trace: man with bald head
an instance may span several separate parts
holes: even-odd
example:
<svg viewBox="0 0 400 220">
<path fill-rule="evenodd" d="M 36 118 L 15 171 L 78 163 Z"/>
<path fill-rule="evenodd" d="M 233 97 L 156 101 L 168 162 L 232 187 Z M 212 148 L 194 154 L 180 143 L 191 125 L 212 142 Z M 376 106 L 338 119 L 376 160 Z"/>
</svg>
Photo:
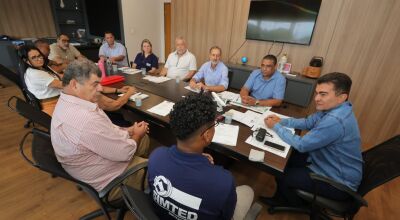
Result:
<svg viewBox="0 0 400 220">
<path fill-rule="evenodd" d="M 196 69 L 196 59 L 194 55 L 188 51 L 186 43 L 183 37 L 177 37 L 175 40 L 175 45 L 176 51 L 172 52 L 168 57 L 163 69 L 160 74 L 162 76 L 166 76 L 170 78 L 178 78 L 182 80 L 190 80 L 195 73 Z"/>
</svg>

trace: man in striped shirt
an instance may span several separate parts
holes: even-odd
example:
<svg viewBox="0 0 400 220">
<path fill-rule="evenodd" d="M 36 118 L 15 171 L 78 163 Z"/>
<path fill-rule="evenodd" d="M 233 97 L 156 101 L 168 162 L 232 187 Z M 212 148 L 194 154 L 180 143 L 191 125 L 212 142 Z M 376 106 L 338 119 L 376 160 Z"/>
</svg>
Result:
<svg viewBox="0 0 400 220">
<path fill-rule="evenodd" d="M 58 160 L 66 171 L 73 177 L 89 184 L 99 191 L 128 168 L 147 160 L 142 157 L 148 156 L 149 142 L 148 138 L 146 134 L 149 130 L 147 123 L 143 121 L 135 124 L 127 128 L 122 128 L 113 124 L 96 102 L 102 89 L 100 82 L 101 73 L 97 67 L 89 61 L 80 61 L 76 60 L 69 64 L 66 69 L 62 81 L 64 87 L 57 104 L 52 118 L 51 129 L 51 137 L 53 146 Z M 133 176 L 127 179 L 127 184 L 135 186 L 141 182 L 138 176 Z M 115 189 L 110 195 L 112 199 L 120 196 L 119 189 Z"/>
</svg>

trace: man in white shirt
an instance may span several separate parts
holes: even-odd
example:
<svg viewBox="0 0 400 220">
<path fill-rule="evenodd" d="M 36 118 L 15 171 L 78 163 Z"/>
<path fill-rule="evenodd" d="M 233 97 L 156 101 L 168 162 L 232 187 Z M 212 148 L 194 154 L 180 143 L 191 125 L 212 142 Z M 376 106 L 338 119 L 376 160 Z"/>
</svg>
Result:
<svg viewBox="0 0 400 220">
<path fill-rule="evenodd" d="M 177 37 L 175 40 L 176 51 L 172 52 L 168 57 L 163 69 L 160 74 L 162 76 L 166 76 L 170 78 L 175 78 L 179 77 L 179 79 L 184 80 L 190 80 L 196 72 L 196 59 L 194 55 L 188 51 L 186 43 L 183 37 Z"/>
<path fill-rule="evenodd" d="M 116 64 L 120 67 L 124 66 L 128 66 L 128 64 L 125 47 L 121 43 L 115 42 L 115 39 L 113 33 L 109 32 L 105 32 L 105 34 L 104 38 L 106 42 L 100 47 L 99 52 L 99 58 L 104 60 L 108 59 L 107 58 L 111 60 L 111 62 Z"/>
</svg>

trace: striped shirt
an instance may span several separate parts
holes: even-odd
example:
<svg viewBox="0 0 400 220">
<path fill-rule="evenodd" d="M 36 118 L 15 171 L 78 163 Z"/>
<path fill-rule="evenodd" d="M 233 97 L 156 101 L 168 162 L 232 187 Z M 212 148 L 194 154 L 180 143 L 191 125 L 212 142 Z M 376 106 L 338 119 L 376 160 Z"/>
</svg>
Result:
<svg viewBox="0 0 400 220">
<path fill-rule="evenodd" d="M 99 108 L 97 104 L 76 97 L 62 93 L 61 94 L 52 117 L 51 126 L 51 138 L 57 159 L 68 173 L 75 178 L 87 183 L 92 186 L 99 192 L 111 181 L 122 173 L 127 167 L 129 162 L 136 150 L 136 142 L 131 138 L 126 130 L 113 124 L 104 112 Z"/>
</svg>

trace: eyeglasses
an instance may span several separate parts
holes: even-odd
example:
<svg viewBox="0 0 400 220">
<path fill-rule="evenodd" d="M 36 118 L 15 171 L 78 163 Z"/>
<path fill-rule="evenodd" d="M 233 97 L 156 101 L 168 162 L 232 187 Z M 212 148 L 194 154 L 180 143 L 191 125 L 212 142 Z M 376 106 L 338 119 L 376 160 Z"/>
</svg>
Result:
<svg viewBox="0 0 400 220">
<path fill-rule="evenodd" d="M 217 120 L 219 119 L 215 120 L 213 124 L 205 129 L 201 134 L 200 136 L 201 136 L 208 130 L 214 127 L 217 127 L 219 124 L 219 120 Z"/>
<path fill-rule="evenodd" d="M 35 61 L 42 60 L 45 58 L 41 55 L 36 55 L 38 56 L 32 56 L 30 59 Z"/>
</svg>

